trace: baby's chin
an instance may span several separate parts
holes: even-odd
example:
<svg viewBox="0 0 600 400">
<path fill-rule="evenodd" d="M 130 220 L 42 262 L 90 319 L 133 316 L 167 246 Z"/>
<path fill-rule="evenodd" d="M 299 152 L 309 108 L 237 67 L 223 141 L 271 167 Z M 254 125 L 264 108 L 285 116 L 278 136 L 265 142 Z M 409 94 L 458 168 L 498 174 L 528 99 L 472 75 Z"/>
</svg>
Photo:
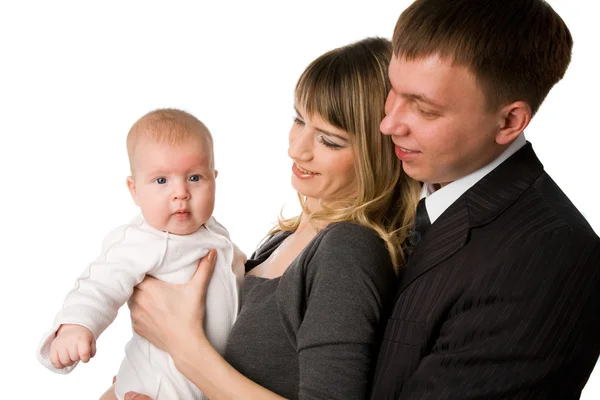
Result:
<svg viewBox="0 0 600 400">
<path fill-rule="evenodd" d="M 173 219 L 173 218 L 166 223 L 160 224 L 154 224 L 150 221 L 147 220 L 147 223 L 154 228 L 163 232 L 167 232 L 172 235 L 183 236 L 189 235 L 194 233 L 201 229 L 206 221 L 197 221 L 191 218 L 183 220 L 179 219 Z"/>
<path fill-rule="evenodd" d="M 195 222 L 189 221 L 189 223 L 171 223 L 167 225 L 163 231 L 167 232 L 172 235 L 176 235 L 181 236 L 189 235 L 194 233 L 201 229 L 205 221 L 199 222 Z"/>
<path fill-rule="evenodd" d="M 176 229 L 170 229 L 172 230 L 166 229 L 162 231 L 167 232 L 170 233 L 168 234 L 179 236 L 183 236 L 190 235 L 198 231 L 202 226 L 201 224 L 200 226 L 196 227 L 198 228 L 188 230 Z"/>
</svg>

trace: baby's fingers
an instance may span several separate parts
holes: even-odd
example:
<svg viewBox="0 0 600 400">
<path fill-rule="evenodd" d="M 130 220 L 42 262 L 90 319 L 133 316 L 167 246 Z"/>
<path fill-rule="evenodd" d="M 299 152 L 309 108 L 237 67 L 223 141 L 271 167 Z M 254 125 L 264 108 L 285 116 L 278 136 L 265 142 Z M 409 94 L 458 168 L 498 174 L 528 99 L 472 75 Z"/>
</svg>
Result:
<svg viewBox="0 0 600 400">
<path fill-rule="evenodd" d="M 72 365 L 75 362 L 80 360 L 80 357 L 78 349 L 77 343 L 73 343 L 68 346 L 68 350 L 69 356 L 72 362 L 72 363 L 68 365 Z"/>
<path fill-rule="evenodd" d="M 74 362 L 76 360 L 72 360 L 69 350 L 67 348 L 63 348 L 59 350 L 58 349 L 58 354 L 60 362 L 61 363 L 62 363 L 64 367 L 71 366 Z"/>
<path fill-rule="evenodd" d="M 87 363 L 93 355 L 92 356 L 91 344 L 88 342 L 82 341 L 77 344 L 78 356 L 78 357 L 83 363 Z"/>
<path fill-rule="evenodd" d="M 55 350 L 50 352 L 50 360 L 52 364 L 55 368 L 60 369 L 64 368 L 65 366 L 60 362 L 59 355 L 58 351 Z"/>
</svg>

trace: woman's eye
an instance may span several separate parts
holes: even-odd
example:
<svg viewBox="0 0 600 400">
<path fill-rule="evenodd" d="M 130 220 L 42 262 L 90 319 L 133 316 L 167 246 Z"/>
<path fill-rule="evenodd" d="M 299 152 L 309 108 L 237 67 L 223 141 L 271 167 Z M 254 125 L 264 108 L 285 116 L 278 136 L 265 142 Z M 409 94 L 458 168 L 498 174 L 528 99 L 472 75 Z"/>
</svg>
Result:
<svg viewBox="0 0 600 400">
<path fill-rule="evenodd" d="M 293 119 L 294 124 L 300 125 L 304 125 L 304 121 L 299 118 L 300 117 L 295 116 Z"/>
<path fill-rule="evenodd" d="M 324 138 L 323 135 L 320 135 L 319 137 L 319 141 L 324 145 L 329 148 L 337 150 L 338 149 L 340 149 L 344 146 L 339 145 Z"/>
<path fill-rule="evenodd" d="M 156 179 L 155 182 L 161 185 L 166 183 L 167 182 L 166 178 L 162 177 L 160 177 Z"/>
<path fill-rule="evenodd" d="M 190 182 L 196 182 L 200 181 L 201 177 L 198 175 L 194 175 L 189 178 Z"/>
</svg>

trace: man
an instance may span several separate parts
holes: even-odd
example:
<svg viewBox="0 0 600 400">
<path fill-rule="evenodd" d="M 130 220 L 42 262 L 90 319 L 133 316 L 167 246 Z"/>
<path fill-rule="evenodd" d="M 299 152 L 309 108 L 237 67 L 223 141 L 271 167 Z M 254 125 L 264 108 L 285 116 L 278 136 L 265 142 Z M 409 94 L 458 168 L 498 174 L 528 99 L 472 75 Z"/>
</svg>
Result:
<svg viewBox="0 0 600 400">
<path fill-rule="evenodd" d="M 393 36 L 394 55 L 388 71 L 392 86 L 386 105 L 386 116 L 381 125 L 382 133 L 391 136 L 406 174 L 422 182 L 424 207 L 418 214 L 416 245 L 402 274 L 396 301 L 387 325 L 374 378 L 372 399 L 578 399 L 600 353 L 600 239 L 558 186 L 550 178 L 522 133 L 551 88 L 562 78 L 570 61 L 572 38 L 562 19 L 543 0 L 417 0 L 400 15 Z M 571 152 L 578 144 L 569 144 Z"/>
</svg>

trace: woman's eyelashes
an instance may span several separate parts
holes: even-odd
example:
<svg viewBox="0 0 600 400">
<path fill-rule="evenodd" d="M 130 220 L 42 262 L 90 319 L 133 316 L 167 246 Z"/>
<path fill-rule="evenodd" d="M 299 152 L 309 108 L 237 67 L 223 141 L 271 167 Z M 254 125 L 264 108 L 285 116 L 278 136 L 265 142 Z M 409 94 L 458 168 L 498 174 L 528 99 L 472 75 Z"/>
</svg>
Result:
<svg viewBox="0 0 600 400">
<path fill-rule="evenodd" d="M 319 143 L 320 143 L 329 148 L 336 150 L 343 148 L 344 146 L 338 144 L 326 138 L 327 134 L 317 131 L 317 136 Z M 305 122 L 298 116 L 294 116 L 293 119 L 294 124 L 301 126 L 305 126 Z"/>
<path fill-rule="evenodd" d="M 326 139 L 324 134 L 319 134 L 318 138 L 319 142 L 326 146 L 327 147 L 336 150 L 340 149 L 344 146 L 342 146 L 327 139 Z"/>
</svg>

